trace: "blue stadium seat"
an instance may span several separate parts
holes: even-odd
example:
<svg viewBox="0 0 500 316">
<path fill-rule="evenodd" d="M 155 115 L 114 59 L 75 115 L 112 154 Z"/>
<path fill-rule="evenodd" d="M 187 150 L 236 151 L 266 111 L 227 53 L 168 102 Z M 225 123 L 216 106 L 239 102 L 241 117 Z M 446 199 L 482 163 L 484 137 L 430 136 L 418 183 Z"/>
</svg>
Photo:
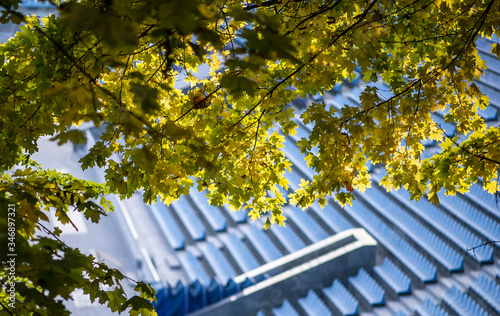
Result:
<svg viewBox="0 0 500 316">
<path fill-rule="evenodd" d="M 187 301 L 190 303 L 186 305 L 188 309 L 187 308 L 188 313 L 193 312 L 202 308 L 205 306 L 205 287 L 201 283 L 199 280 L 196 280 L 190 284 L 187 288 Z"/>
<path fill-rule="evenodd" d="M 485 215 L 478 209 L 468 202 L 461 198 L 456 196 L 446 196 L 442 193 L 438 193 L 440 204 L 448 209 L 453 214 L 472 227 L 479 233 L 491 240 L 500 240 L 500 223 Z"/>
<path fill-rule="evenodd" d="M 258 282 L 257 280 L 253 281 L 253 280 L 247 277 L 246 276 L 245 280 L 238 284 L 238 285 L 241 291 L 242 290 L 249 287 L 254 285 Z"/>
<path fill-rule="evenodd" d="M 431 301 L 429 298 L 426 298 L 423 303 L 416 308 L 416 312 L 421 316 L 449 316 L 451 315 L 447 312 L 440 306 Z"/>
<path fill-rule="evenodd" d="M 184 253 L 179 253 L 178 257 L 181 264 L 189 279 L 189 282 L 193 282 L 198 279 L 203 285 L 207 285 L 210 283 L 210 279 L 201 264 L 198 260 L 189 250 Z"/>
<path fill-rule="evenodd" d="M 236 273 L 221 251 L 217 248 L 213 242 L 210 242 L 206 245 L 200 246 L 200 249 L 212 269 L 215 273 L 218 279 L 221 281 L 222 285 L 225 285 L 228 281 L 236 276 Z"/>
<path fill-rule="evenodd" d="M 256 225 L 250 225 L 244 228 L 243 230 L 245 234 L 248 239 L 255 247 L 265 262 L 269 262 L 277 259 L 283 256 L 281 253 L 265 233 Z"/>
<path fill-rule="evenodd" d="M 213 304 L 213 303 L 217 302 L 222 299 L 222 295 L 221 286 L 219 282 L 214 278 L 212 278 L 209 284 L 205 285 L 206 289 L 207 301 L 207 305 Z"/>
<path fill-rule="evenodd" d="M 302 249 L 306 246 L 304 242 L 300 238 L 291 227 L 282 227 L 278 225 L 272 225 L 271 230 L 276 237 L 289 253 Z"/>
<path fill-rule="evenodd" d="M 398 294 L 409 294 L 411 291 L 411 279 L 390 260 L 390 259 L 386 257 L 381 265 L 374 267 L 374 272 L 382 279 Z"/>
<path fill-rule="evenodd" d="M 223 242 L 230 253 L 241 269 L 244 273 L 252 270 L 258 267 L 259 265 L 257 261 L 251 253 L 248 248 L 243 241 L 238 238 L 234 233 L 230 233 L 226 238 L 223 238 Z"/>
<path fill-rule="evenodd" d="M 331 287 L 325 288 L 324 287 L 322 291 L 325 296 L 338 310 L 342 315 L 349 316 L 353 315 L 358 315 L 358 310 L 359 304 L 355 297 L 350 293 L 338 279 L 335 279 Z"/>
<path fill-rule="evenodd" d="M 275 308 L 272 311 L 275 316 L 299 316 L 298 312 L 295 309 L 290 303 L 288 300 L 284 300 L 284 301 L 281 307 Z"/>
<path fill-rule="evenodd" d="M 256 315 L 257 316 L 266 316 L 263 311 L 258 311 Z"/>
<path fill-rule="evenodd" d="M 304 234 L 309 240 L 313 243 L 320 241 L 329 237 L 329 234 L 309 215 L 307 211 L 303 211 L 302 209 L 293 207 L 289 207 L 284 211 L 284 215 L 292 220 L 295 224 Z"/>
<path fill-rule="evenodd" d="M 170 213 L 170 211 L 165 205 L 161 204 L 157 204 L 155 205 L 151 205 L 151 210 L 155 218 L 158 223 L 163 234 L 172 248 L 175 250 L 183 249 L 185 246 L 185 240 L 184 236 Z"/>
<path fill-rule="evenodd" d="M 454 311 L 459 315 L 483 316 L 487 316 L 488 314 L 484 309 L 477 304 L 470 296 L 465 293 L 461 291 L 454 285 L 453 285 L 450 291 L 446 293 L 442 296 L 443 301 Z"/>
<path fill-rule="evenodd" d="M 483 299 L 494 309 L 500 314 L 500 285 L 495 282 L 485 275 L 484 273 L 480 272 L 478 278 L 471 284 L 470 288 L 475 292 Z"/>
<path fill-rule="evenodd" d="M 307 296 L 303 298 L 299 298 L 297 302 L 305 312 L 309 316 L 327 316 L 332 315 L 331 312 L 325 304 L 312 289 L 308 291 Z"/>
<path fill-rule="evenodd" d="M 176 213 L 179 217 L 189 233 L 194 240 L 204 240 L 206 235 L 206 231 L 204 226 L 194 211 L 192 205 L 187 201 L 186 196 L 181 196 L 178 200 L 171 204 L 172 208 Z"/>
<path fill-rule="evenodd" d="M 389 221 L 397 227 L 398 227 L 425 251 L 431 255 L 449 271 L 454 272 L 463 270 L 463 257 L 450 247 L 444 241 L 423 225 L 391 199 L 387 194 L 375 188 L 371 188 L 360 195 L 373 207 Z"/>
<path fill-rule="evenodd" d="M 210 225 L 216 232 L 225 231 L 227 223 L 225 218 L 221 212 L 219 208 L 210 205 L 205 195 L 200 192 L 194 187 L 190 190 L 190 194 L 189 196 L 200 211 L 206 219 Z"/>
<path fill-rule="evenodd" d="M 179 280 L 174 287 L 168 285 L 164 288 L 163 293 L 157 293 L 161 295 L 156 296 L 158 300 L 156 304 L 155 309 L 158 315 L 164 316 L 168 316 L 185 315 L 188 302 L 187 303 L 186 290 L 184 284 Z"/>
<path fill-rule="evenodd" d="M 404 264 L 417 278 L 423 282 L 432 282 L 436 281 L 437 273 L 437 268 L 389 227 L 386 225 L 361 203 L 355 201 L 352 206 L 346 205 L 344 209 L 347 213 L 359 223 L 373 236 L 390 252 Z"/>
<path fill-rule="evenodd" d="M 223 297 L 227 297 L 236 294 L 238 291 L 238 286 L 233 279 L 229 278 L 227 281 L 222 287 Z"/>
<path fill-rule="evenodd" d="M 349 282 L 366 300 L 371 306 L 385 305 L 385 290 L 361 267 L 357 275 L 353 277 L 348 278 Z"/>
</svg>

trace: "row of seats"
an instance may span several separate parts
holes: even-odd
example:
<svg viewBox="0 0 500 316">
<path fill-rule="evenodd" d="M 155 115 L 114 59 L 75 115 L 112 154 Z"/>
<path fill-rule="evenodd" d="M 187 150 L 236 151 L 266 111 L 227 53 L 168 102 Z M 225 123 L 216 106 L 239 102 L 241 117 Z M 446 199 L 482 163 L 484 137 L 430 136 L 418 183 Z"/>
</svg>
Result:
<svg viewBox="0 0 500 316">
<path fill-rule="evenodd" d="M 460 290 L 456 285 L 452 285 L 451 289 L 441 296 L 442 301 L 448 310 L 457 315 L 484 316 L 489 315 L 487 311 L 479 304 L 470 297 L 467 293 Z M 477 279 L 470 284 L 470 289 L 476 293 L 480 299 L 485 301 L 487 305 L 491 306 L 492 310 L 496 313 L 500 314 L 500 303 L 499 299 L 500 295 L 500 287 L 496 282 L 492 280 L 482 272 L 480 272 Z M 422 304 L 416 308 L 416 312 L 420 315 L 424 316 L 439 315 L 450 315 L 443 307 L 433 302 L 427 297 Z"/>
<path fill-rule="evenodd" d="M 490 240 L 500 240 L 500 223 L 485 215 L 471 204 L 463 199 L 455 196 L 454 197 L 446 196 L 442 193 L 437 193 L 440 200 L 440 204 L 446 208 L 452 213 L 466 223 L 472 227 L 478 232 Z"/>
<path fill-rule="evenodd" d="M 308 212 L 306 212 L 299 208 L 293 207 L 289 207 L 285 209 L 284 214 L 286 217 L 292 219 L 295 224 L 304 234 L 308 238 L 311 243 L 314 243 L 325 239 L 330 236 L 310 215 Z"/>
<path fill-rule="evenodd" d="M 453 285 L 450 291 L 446 293 L 442 296 L 443 302 L 448 305 L 448 307 L 454 311 L 459 315 L 487 316 L 488 314 L 485 310 L 474 301 L 470 296 L 465 293 L 461 291 L 454 285 Z"/>
<path fill-rule="evenodd" d="M 423 303 L 416 308 L 416 313 L 421 316 L 449 316 L 451 315 L 447 312 L 440 306 L 431 301 L 429 298 L 426 298 Z"/>
<path fill-rule="evenodd" d="M 226 284 L 229 280 L 234 278 L 237 274 L 236 273 L 221 251 L 221 250 L 216 247 L 211 241 L 207 245 L 200 247 L 203 254 L 210 266 L 213 270 L 215 274 L 223 284 Z"/>
<path fill-rule="evenodd" d="M 271 231 L 281 243 L 289 253 L 291 253 L 301 249 L 305 247 L 306 245 L 304 242 L 295 232 L 290 226 L 284 227 L 277 225 L 271 225 Z"/>
<path fill-rule="evenodd" d="M 470 288 L 475 292 L 493 308 L 500 316 L 500 288 L 499 284 L 492 280 L 483 273 L 481 272 L 476 280 L 471 284 Z"/>
<path fill-rule="evenodd" d="M 352 206 L 346 205 L 345 211 L 373 236 L 388 250 L 406 266 L 417 278 L 423 282 L 432 282 L 436 281 L 437 273 L 436 267 L 423 256 L 412 246 L 402 238 L 388 226 L 385 224 L 361 203 L 355 201 Z"/>
<path fill-rule="evenodd" d="M 207 285 L 210 283 L 210 279 L 201 264 L 198 260 L 192 253 L 189 249 L 188 251 L 179 254 L 178 257 L 180 261 L 182 266 L 188 277 L 189 282 L 193 282 L 197 280 L 201 282 L 203 285 Z"/>
<path fill-rule="evenodd" d="M 206 231 L 205 227 L 199 218 L 196 214 L 193 208 L 189 203 L 186 196 L 182 196 L 174 203 L 172 203 L 171 207 L 180 219 L 187 230 L 192 239 L 197 240 L 204 240 L 206 236 Z"/>
<path fill-rule="evenodd" d="M 385 289 L 377 283 L 367 271 L 361 268 L 356 276 L 347 278 L 349 283 L 357 292 L 350 292 L 338 279 L 334 280 L 331 286 L 323 288 L 319 292 L 310 289 L 305 297 L 298 298 L 295 303 L 295 307 L 289 300 L 285 299 L 281 306 L 272 310 L 273 315 L 326 315 L 339 314 L 348 316 L 360 314 L 358 299 L 351 294 L 356 293 L 357 297 L 364 299 L 373 307 L 385 304 Z M 417 315 L 426 316 L 445 316 L 450 315 L 449 310 L 458 315 L 485 316 L 489 314 L 466 293 L 460 290 L 453 284 L 451 289 L 440 297 L 444 305 L 437 304 L 427 296 L 420 305 L 414 307 Z M 500 295 L 500 286 L 483 273 L 480 273 L 477 279 L 469 286 L 496 311 L 500 313 L 499 299 Z M 374 268 L 374 272 L 378 274 L 382 270 L 389 275 L 400 274 L 402 273 L 387 257 L 382 264 Z M 410 287 L 409 279 L 400 275 L 395 278 L 406 279 L 401 283 L 406 283 L 404 294 Z M 394 315 L 402 316 L 407 314 L 399 308 Z M 256 315 L 266 315 L 261 310 Z"/>
<path fill-rule="evenodd" d="M 260 255 L 265 262 L 270 262 L 277 259 L 282 257 L 282 254 L 276 246 L 262 230 L 263 229 L 256 224 L 252 224 L 244 227 L 243 231 L 249 241 Z"/>
<path fill-rule="evenodd" d="M 204 193 L 200 192 L 193 188 L 188 197 L 183 196 L 177 201 L 172 204 L 171 209 L 160 203 L 151 206 L 151 211 L 167 241 L 174 250 L 179 250 L 184 249 L 186 242 L 185 237 L 170 211 L 171 210 L 175 212 L 193 240 L 200 241 L 206 239 L 206 228 L 196 213 L 194 207 L 188 200 L 192 200 L 192 202 L 204 217 L 215 232 L 225 231 L 227 228 L 227 221 L 221 210 L 226 210 L 235 223 L 242 223 L 246 222 L 247 216 L 246 212 L 228 212 L 226 208 L 220 209 L 209 205 Z"/>
<path fill-rule="evenodd" d="M 243 241 L 239 238 L 233 233 L 232 233 L 223 239 L 224 244 L 242 271 L 244 273 L 252 270 L 258 267 L 259 264 L 248 248 Z"/>
<path fill-rule="evenodd" d="M 448 240 L 465 252 L 475 260 L 481 263 L 488 263 L 493 261 L 493 248 L 489 246 L 478 248 L 474 253 L 467 250 L 476 245 L 480 245 L 483 240 L 473 233 L 467 228 L 444 211 L 424 198 L 418 201 L 410 200 L 410 194 L 404 189 L 400 189 L 389 193 L 403 204 L 416 215 L 422 219 L 429 225 L 448 238 Z M 378 183 L 382 176 L 380 173 L 371 175 Z"/>
<path fill-rule="evenodd" d="M 291 304 L 288 300 L 284 300 L 282 306 L 273 309 L 272 311 L 275 316 L 299 316 L 299 314 L 296 310 Z"/>
<path fill-rule="evenodd" d="M 385 305 L 385 291 L 362 267 L 356 276 L 348 278 L 349 282 L 361 295 L 370 305 L 374 306 L 381 305 Z"/>
<path fill-rule="evenodd" d="M 319 297 L 311 288 L 308 292 L 306 297 L 298 299 L 298 303 L 304 312 L 308 315 L 328 316 L 332 315 L 330 311 L 323 301 Z"/>
<path fill-rule="evenodd" d="M 388 258 L 386 256 L 382 264 L 374 267 L 374 273 L 378 275 L 392 290 L 398 294 L 409 294 L 411 291 L 411 279 L 400 269 Z"/>
<path fill-rule="evenodd" d="M 375 189 L 369 189 L 362 194 L 363 199 L 395 226 L 398 227 L 417 244 L 426 251 L 450 272 L 459 271 L 463 271 L 463 257 L 450 247 L 441 239 L 423 225 L 417 220 L 389 198 L 387 194 L 383 193 L 379 190 Z"/>
<path fill-rule="evenodd" d="M 486 210 L 492 215 L 496 217 L 500 221 L 500 207 L 499 207 L 494 194 L 491 194 L 484 190 L 480 184 L 476 183 L 471 186 L 469 192 L 466 196 Z"/>
<path fill-rule="evenodd" d="M 183 249 L 185 246 L 185 240 L 184 236 L 169 211 L 165 208 L 163 204 L 158 203 L 155 205 L 151 205 L 151 210 L 156 220 L 160 227 L 161 231 L 172 248 L 175 250 Z"/>
<path fill-rule="evenodd" d="M 217 302 L 224 298 L 236 293 L 238 289 L 234 281 L 229 282 L 225 285 L 221 285 L 215 278 L 211 278 L 208 284 L 202 284 L 198 279 L 186 285 L 179 280 L 174 286 L 166 285 L 161 282 L 151 285 L 157 291 L 156 297 L 157 301 L 152 303 L 156 311 L 159 316 L 181 316 L 201 309 L 206 306 Z"/>
<path fill-rule="evenodd" d="M 334 279 L 333 285 L 327 288 L 323 288 L 322 292 L 325 296 L 337 309 L 342 315 L 358 315 L 359 302 L 347 289 L 338 279 Z"/>
<path fill-rule="evenodd" d="M 208 222 L 214 231 L 218 232 L 225 231 L 227 227 L 227 223 L 226 219 L 219 208 L 209 205 L 205 196 L 206 192 L 204 193 L 199 192 L 194 186 L 190 191 L 190 195 L 189 196 L 205 218 Z"/>
</svg>

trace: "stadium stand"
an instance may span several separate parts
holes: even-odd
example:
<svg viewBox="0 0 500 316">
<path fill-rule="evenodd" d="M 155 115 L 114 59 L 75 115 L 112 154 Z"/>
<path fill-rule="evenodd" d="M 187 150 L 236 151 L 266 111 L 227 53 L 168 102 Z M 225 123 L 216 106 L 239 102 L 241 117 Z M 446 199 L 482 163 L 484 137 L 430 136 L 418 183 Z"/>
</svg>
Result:
<svg viewBox="0 0 500 316">
<path fill-rule="evenodd" d="M 495 243 L 469 251 L 473 247 L 488 241 L 500 240 L 500 210 L 494 194 L 486 193 L 479 183 L 472 185 L 469 193 L 450 197 L 439 194 L 441 205 L 431 204 L 428 200 L 412 201 L 404 189 L 387 193 L 376 187 L 359 194 L 353 205 L 342 208 L 331 199 L 323 210 L 316 204 L 304 211 L 287 207 L 288 224 L 286 228 L 275 226 L 265 232 L 260 222 L 248 223 L 246 212 L 231 212 L 225 207 L 220 209 L 210 206 L 205 192 L 192 191 L 189 197 L 182 198 L 168 207 L 159 203 L 150 207 L 148 215 L 154 219 L 163 235 L 162 239 L 173 251 L 167 255 L 178 259 L 180 267 L 167 272 L 178 274 L 177 283 L 158 283 L 156 308 L 159 316 L 198 314 L 218 304 L 229 304 L 235 296 L 261 291 L 272 278 L 266 274 L 259 278 L 246 278 L 240 282 L 234 282 L 240 273 L 246 274 L 266 264 L 273 264 L 287 256 L 296 254 L 310 246 L 319 244 L 332 235 L 345 232 L 354 227 L 362 227 L 378 241 L 375 265 L 337 276 L 325 276 L 329 281 L 318 282 L 295 297 L 276 290 L 283 295 L 271 308 L 255 310 L 251 315 L 409 315 L 413 314 L 438 316 L 455 315 L 500 315 L 500 271 L 498 267 L 499 245 Z M 479 113 L 490 124 L 497 124 L 500 107 L 500 60 L 491 54 L 491 45 L 496 40 L 480 39 L 476 42 L 479 54 L 489 67 L 475 84 L 490 97 L 490 105 Z M 295 165 L 287 176 L 291 190 L 296 189 L 301 178 L 310 179 L 314 173 L 305 161 L 297 142 L 309 136 L 312 126 L 304 126 L 297 117 L 297 134 L 285 137 L 285 154 Z M 359 95 L 366 84 L 357 72 L 353 81 L 335 85 L 332 90 L 310 97 L 315 102 L 322 102 L 339 110 L 346 104 L 353 107 L 359 106 Z M 444 121 L 445 110 L 432 116 L 450 136 L 455 134 L 456 127 Z M 388 99 L 392 94 L 384 83 L 367 83 L 377 87 L 381 98 Z M 24 7 L 31 10 L 49 6 L 48 2 L 30 0 L 23 3 Z M 379 167 L 370 165 L 375 187 L 385 172 Z M 432 151 L 440 151 L 433 141 L 423 141 L 428 150 L 421 157 L 428 157 Z M 307 277 L 293 279 L 299 283 L 306 284 Z M 298 105 L 302 108 L 309 102 L 303 99 Z M 159 269 L 158 274 L 164 278 L 167 273 Z M 249 315 L 242 307 L 241 315 Z M 158 257 L 156 263 L 166 257 Z"/>
<path fill-rule="evenodd" d="M 342 233 L 354 227 L 363 227 L 378 241 L 377 261 L 381 264 L 357 270 L 353 273 L 332 278 L 328 283 L 319 283 L 296 296 L 275 290 L 285 296 L 274 302 L 266 301 L 267 308 L 253 309 L 249 315 L 419 315 L 482 314 L 498 312 L 498 269 L 490 269 L 498 259 L 497 246 L 489 245 L 469 251 L 472 247 L 482 244 L 483 240 L 498 240 L 500 236 L 500 213 L 494 196 L 483 191 L 480 183 L 473 185 L 469 193 L 452 197 L 439 196 L 442 205 L 437 206 L 424 199 L 417 202 L 409 200 L 409 194 L 403 189 L 387 193 L 377 188 L 368 189 L 365 193 L 356 193 L 357 198 L 351 206 L 340 207 L 331 200 L 323 210 L 317 203 L 305 211 L 286 206 L 287 228 L 274 226 L 266 232 L 256 223 L 248 223 L 244 212 L 230 212 L 225 208 L 207 211 L 202 209 L 208 203 L 204 194 L 195 193 L 189 214 L 195 217 L 201 215 L 209 230 L 199 224 L 196 229 L 188 228 L 179 211 L 174 209 L 181 234 L 192 250 L 197 249 L 206 259 L 202 263 L 191 253 L 178 248 L 177 253 L 187 277 L 187 282 L 200 282 L 206 289 L 206 306 L 192 315 L 211 315 L 211 306 L 222 306 L 242 297 L 263 291 L 276 276 L 264 273 L 258 277 L 231 277 L 239 272 L 250 275 L 262 265 L 272 265 L 287 256 L 299 253 L 309 246 L 322 242 L 331 235 Z M 492 125 L 498 120 L 500 63 L 490 52 L 491 41 L 482 39 L 477 41 L 480 56 L 488 63 L 488 69 L 476 84 L 490 96 L 490 105 L 479 114 Z M 286 175 L 291 191 L 297 189 L 301 179 L 311 179 L 313 172 L 306 162 L 297 142 L 309 135 L 313 126 L 303 124 L 296 118 L 297 128 L 295 135 L 283 135 L 278 126 L 273 129 L 285 137 L 284 155 L 295 165 Z M 352 107 L 359 106 L 359 95 L 366 85 L 356 73 L 352 82 L 343 82 L 329 91 L 311 97 L 312 102 L 322 102 L 339 110 L 346 104 Z M 457 131 L 453 124 L 445 122 L 446 110 L 431 115 L 450 137 Z M 393 94 L 384 83 L 367 83 L 378 88 L 378 95 L 384 100 Z M 440 150 L 434 141 L 427 140 L 422 142 L 426 147 L 423 159 Z M 374 180 L 372 186 L 377 186 L 385 171 L 368 163 Z M 221 280 L 236 281 L 237 293 L 228 297 Z M 303 100 L 294 104 L 299 112 L 311 101 Z M 205 232 L 209 247 L 203 238 L 194 239 L 194 232 Z M 208 259 L 207 248 L 224 259 Z M 204 265 L 214 272 L 215 278 L 210 279 L 204 269 Z M 470 295 L 458 289 L 468 288 Z M 231 265 L 238 269 L 222 269 Z M 195 273 L 196 268 L 203 272 Z"/>
</svg>

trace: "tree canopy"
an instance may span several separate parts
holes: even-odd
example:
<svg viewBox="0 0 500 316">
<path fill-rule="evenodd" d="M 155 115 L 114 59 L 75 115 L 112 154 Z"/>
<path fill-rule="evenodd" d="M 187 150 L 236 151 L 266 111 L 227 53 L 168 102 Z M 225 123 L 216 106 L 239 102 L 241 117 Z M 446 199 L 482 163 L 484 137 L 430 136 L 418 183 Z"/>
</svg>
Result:
<svg viewBox="0 0 500 316">
<path fill-rule="evenodd" d="M 386 92 L 369 85 L 361 94 L 361 106 L 346 105 L 340 110 L 315 101 L 299 117 L 313 128 L 310 135 L 297 143 L 315 177 L 301 181 L 300 188 L 288 196 L 290 203 L 306 208 L 316 201 L 323 205 L 331 195 L 342 205 L 351 201 L 353 187 L 362 191 L 371 184 L 367 164 L 384 164 L 388 172 L 382 183 L 387 189 L 405 187 L 415 200 L 425 196 L 439 204 L 436 192 L 463 192 L 480 179 L 488 191 L 497 192 L 500 128 L 487 126 L 477 111 L 490 103 L 474 83 L 487 67 L 476 50 L 476 38 L 500 36 L 500 4 L 492 0 L 355 0 L 296 1 L 292 0 L 247 1 L 211 0 L 93 0 L 71 1 L 48 0 L 59 13 L 47 17 L 25 16 L 19 12 L 19 0 L 9 0 L 0 2 L 1 22 L 23 24 L 16 36 L 0 46 L 0 167 L 2 172 L 0 185 L 2 240 L 8 240 L 7 203 L 18 205 L 15 237 L 18 253 L 16 288 L 17 310 L 9 310 L 9 297 L 2 286 L 2 306 L 12 314 L 67 315 L 61 300 L 69 299 L 72 291 L 78 288 L 116 311 L 149 314 L 153 292 L 149 285 L 137 281 L 138 297 L 126 298 L 120 283 L 125 277 L 119 272 L 59 242 L 60 231 L 49 231 L 46 237 L 35 237 L 48 221 L 47 211 L 54 208 L 61 223 L 71 222 L 66 212 L 76 210 L 96 223 L 112 207 L 104 196 L 109 193 L 125 198 L 142 189 L 145 203 L 155 202 L 158 198 L 169 204 L 196 186 L 199 191 L 207 189 L 210 204 L 246 210 L 251 218 L 267 217 L 266 228 L 273 224 L 286 225 L 282 207 L 287 201 L 280 188 L 289 189 L 285 173 L 291 167 L 282 150 L 285 135 L 294 134 L 296 126 L 292 100 L 327 91 L 359 70 L 366 82 L 382 80 L 391 88 Z M 30 156 L 38 151 L 37 140 L 50 134 L 57 143 L 86 144 L 85 132 L 76 128 L 85 121 L 102 128 L 103 134 L 80 161 L 82 168 L 104 167 L 107 182 L 101 185 L 43 168 Z M 457 137 L 448 136 L 430 114 L 447 109 L 445 121 L 456 125 Z M 428 159 L 421 157 L 426 139 L 441 141 L 441 150 Z M 210 67 L 209 76 L 196 76 L 200 67 Z M 181 79 L 192 87 L 183 91 L 176 84 Z M 500 43 L 492 45 L 492 52 L 500 57 Z M 114 285 L 112 291 L 102 289 L 102 284 Z M 4 265 L 2 280 L 9 273 Z"/>
</svg>

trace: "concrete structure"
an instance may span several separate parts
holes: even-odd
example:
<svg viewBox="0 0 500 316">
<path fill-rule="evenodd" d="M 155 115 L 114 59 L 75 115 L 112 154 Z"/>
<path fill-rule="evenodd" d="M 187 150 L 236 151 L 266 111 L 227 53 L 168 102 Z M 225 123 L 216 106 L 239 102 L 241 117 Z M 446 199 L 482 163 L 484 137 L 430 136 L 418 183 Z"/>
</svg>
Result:
<svg viewBox="0 0 500 316">
<path fill-rule="evenodd" d="M 305 295 L 311 289 L 319 289 L 331 285 L 336 277 L 346 282 L 347 276 L 355 275 L 360 268 L 371 270 L 375 263 L 375 259 L 377 242 L 363 229 L 351 229 L 340 233 L 276 260 L 235 278 L 237 284 L 242 283 L 247 278 L 264 280 L 216 303 L 189 315 L 196 316 L 245 315 L 255 315 L 260 309 L 269 312 L 282 304 L 284 299 L 297 299 Z"/>
</svg>

